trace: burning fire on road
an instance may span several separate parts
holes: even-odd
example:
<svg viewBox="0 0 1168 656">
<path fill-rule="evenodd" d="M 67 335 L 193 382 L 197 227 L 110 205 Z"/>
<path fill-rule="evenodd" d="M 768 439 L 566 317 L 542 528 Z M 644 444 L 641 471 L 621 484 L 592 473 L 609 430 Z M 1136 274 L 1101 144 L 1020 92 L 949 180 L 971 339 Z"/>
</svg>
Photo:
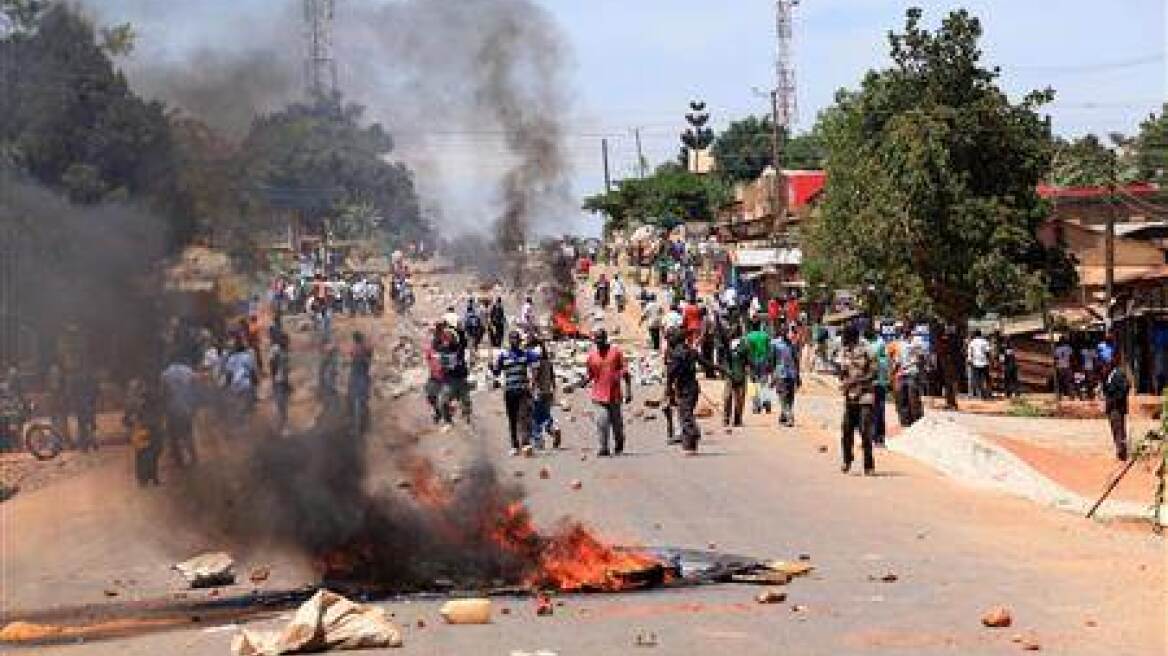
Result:
<svg viewBox="0 0 1168 656">
<path fill-rule="evenodd" d="M 409 463 L 410 478 L 404 485 L 412 501 L 428 520 L 430 530 L 451 545 L 473 546 L 499 566 L 495 573 L 503 576 L 493 581 L 499 587 L 568 592 L 618 592 L 665 584 L 672 576 L 662 559 L 645 552 L 608 544 L 589 528 L 577 522 L 563 520 L 550 532 L 539 532 L 524 502 L 504 495 L 482 499 L 471 515 L 463 514 L 467 507 L 458 488 L 461 482 L 442 479 L 428 460 L 417 458 Z M 315 562 L 323 580 L 331 583 L 367 585 L 379 585 L 378 545 L 372 535 L 362 535 L 341 546 L 317 554 Z M 470 580 L 447 580 L 454 584 L 483 584 Z M 417 554 L 416 558 L 426 558 L 426 554 Z M 505 491 L 497 488 L 495 495 Z"/>
</svg>

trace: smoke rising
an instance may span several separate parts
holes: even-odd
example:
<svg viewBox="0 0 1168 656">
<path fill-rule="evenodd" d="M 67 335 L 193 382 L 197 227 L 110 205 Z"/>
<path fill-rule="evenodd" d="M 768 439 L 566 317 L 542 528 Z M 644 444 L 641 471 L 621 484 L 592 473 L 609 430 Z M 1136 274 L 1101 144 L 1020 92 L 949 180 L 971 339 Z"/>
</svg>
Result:
<svg viewBox="0 0 1168 656">
<path fill-rule="evenodd" d="M 272 545 L 294 548 L 313 561 L 323 578 L 394 590 L 433 589 L 437 579 L 448 579 L 467 586 L 487 586 L 498 580 L 517 580 L 526 564 L 491 538 L 510 506 L 522 498 L 521 488 L 501 482 L 494 468 L 482 457 L 462 471 L 456 485 L 443 480 L 415 449 L 410 434 L 393 426 L 382 427 L 374 440 L 354 436 L 343 421 L 331 420 L 292 436 L 247 436 L 226 446 L 211 465 L 198 468 L 173 481 L 165 498 L 171 516 L 185 517 L 199 532 L 240 553 Z M 369 472 L 376 467 L 376 480 Z"/>
<path fill-rule="evenodd" d="M 448 234 L 460 231 L 494 235 L 503 253 L 513 251 L 535 232 L 554 233 L 563 217 L 577 212 L 569 183 L 571 171 L 564 145 L 565 123 L 572 111 L 568 82 L 570 56 L 565 37 L 548 12 L 531 0 L 349 0 L 337 3 L 333 45 L 345 99 L 367 106 L 369 117 L 385 125 L 395 138 L 399 156 L 419 172 L 416 183 L 428 206 L 435 207 Z M 165 7 L 127 0 L 131 14 L 117 15 L 109 8 L 99 12 L 106 20 L 135 20 L 134 10 L 149 20 L 139 31 L 142 52 L 128 63 L 131 83 L 146 94 L 156 96 L 234 135 L 246 128 L 250 116 L 302 97 L 302 45 L 299 5 L 228 23 L 207 21 L 209 34 L 181 56 L 151 36 L 151 30 L 166 32 Z"/>
<path fill-rule="evenodd" d="M 118 203 L 78 206 L 0 165 L 0 257 L 5 260 L 0 272 L 5 276 L 0 313 L 3 327 L 21 332 L 21 343 L 28 349 L 7 364 L 20 364 L 24 373 L 42 372 L 59 356 L 66 371 L 72 375 L 93 375 L 99 368 L 120 379 L 152 369 L 159 355 L 161 329 L 159 307 L 162 280 L 156 267 L 166 253 L 168 223 L 136 205 Z"/>
</svg>

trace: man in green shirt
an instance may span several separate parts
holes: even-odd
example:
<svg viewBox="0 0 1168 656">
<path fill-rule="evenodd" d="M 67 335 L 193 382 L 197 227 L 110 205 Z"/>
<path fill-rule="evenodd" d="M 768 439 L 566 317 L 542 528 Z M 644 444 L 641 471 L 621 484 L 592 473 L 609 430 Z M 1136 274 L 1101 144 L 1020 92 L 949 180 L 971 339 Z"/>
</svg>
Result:
<svg viewBox="0 0 1168 656">
<path fill-rule="evenodd" d="M 746 344 L 750 364 L 751 378 L 756 383 L 756 390 L 752 400 L 752 408 L 755 415 L 763 409 L 762 389 L 770 374 L 770 335 L 764 330 L 761 321 L 755 320 L 751 325 L 751 331 L 747 333 L 743 340 Z M 766 409 L 770 413 L 769 403 L 765 403 Z"/>
</svg>

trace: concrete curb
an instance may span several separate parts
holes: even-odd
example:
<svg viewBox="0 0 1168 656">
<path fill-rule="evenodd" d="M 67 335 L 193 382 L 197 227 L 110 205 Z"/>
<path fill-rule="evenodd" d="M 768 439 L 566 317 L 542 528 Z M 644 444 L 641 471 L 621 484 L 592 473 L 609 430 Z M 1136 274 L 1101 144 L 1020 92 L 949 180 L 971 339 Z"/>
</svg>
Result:
<svg viewBox="0 0 1168 656">
<path fill-rule="evenodd" d="M 983 439 L 973 430 L 959 421 L 959 415 L 951 412 L 933 412 L 889 442 L 890 450 L 913 458 L 952 478 L 975 487 L 997 490 L 1065 511 L 1084 515 L 1094 502 L 1071 491 L 1040 473 L 1008 450 L 988 440 Z M 1130 519 L 1153 520 L 1152 505 L 1135 502 L 1108 500 L 1100 507 L 1095 516 L 1104 519 Z"/>
</svg>

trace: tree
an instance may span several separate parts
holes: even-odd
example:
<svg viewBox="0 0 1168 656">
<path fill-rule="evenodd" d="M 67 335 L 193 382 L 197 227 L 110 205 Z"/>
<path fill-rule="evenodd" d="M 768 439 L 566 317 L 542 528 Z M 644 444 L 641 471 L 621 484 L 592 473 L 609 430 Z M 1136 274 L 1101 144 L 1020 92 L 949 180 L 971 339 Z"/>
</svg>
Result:
<svg viewBox="0 0 1168 656">
<path fill-rule="evenodd" d="M 773 124 L 770 117 L 750 117 L 733 122 L 715 139 L 712 149 L 719 173 L 730 182 L 751 182 L 758 179 L 762 172 L 773 163 Z M 823 144 L 818 134 L 813 131 L 784 140 L 780 155 L 784 169 L 820 169 L 823 163 Z"/>
<path fill-rule="evenodd" d="M 728 127 L 716 137 L 712 147 L 712 154 L 717 165 L 717 172 L 732 182 L 750 182 L 756 180 L 766 168 L 773 164 L 773 123 L 769 117 L 760 117 L 750 116 L 744 119 L 730 123 Z"/>
<path fill-rule="evenodd" d="M 1010 313 L 1036 308 L 1051 293 L 1067 285 L 1074 275 L 1065 254 L 1040 244 L 1035 234 L 1048 209 L 1036 194 L 1036 185 L 1049 172 L 1053 147 L 1046 121 L 1034 111 L 1054 96 L 1052 91 L 1034 92 L 1013 104 L 998 85 L 999 70 L 983 67 L 978 43 L 982 35 L 981 23 L 964 10 L 951 12 L 936 33 L 922 28 L 920 9 L 909 9 L 903 34 L 889 34 L 893 67 L 867 73 L 858 91 L 840 91 L 835 105 L 822 116 L 822 135 L 826 149 L 827 182 L 822 213 L 808 225 L 808 268 L 833 287 L 881 286 L 894 311 L 963 324 L 969 317 L 988 312 Z"/>
<path fill-rule="evenodd" d="M 1168 184 L 1168 103 L 1164 103 L 1160 115 L 1152 114 L 1141 124 L 1140 131 L 1135 140 L 1135 154 L 1137 173 L 1140 179 L 1155 182 L 1162 185 Z"/>
<path fill-rule="evenodd" d="M 1139 177 L 1135 162 L 1124 154 L 1130 147 L 1132 141 L 1120 134 L 1114 133 L 1109 135 L 1110 147 L 1093 133 L 1071 140 L 1056 138 L 1050 182 L 1058 186 L 1104 186 L 1110 183 L 1113 175 L 1118 182 L 1131 182 Z"/>
<path fill-rule="evenodd" d="M 342 104 L 339 98 L 320 99 L 313 105 L 293 105 L 281 111 L 257 119 L 240 148 L 239 178 L 248 181 L 245 196 L 252 217 L 270 215 L 273 207 L 295 210 L 320 230 L 347 210 L 349 217 L 357 216 L 352 208 L 362 208 L 360 216 L 380 216 L 378 227 L 382 236 L 391 242 L 428 236 L 429 228 L 422 218 L 412 174 L 405 165 L 386 161 L 393 148 L 393 140 L 379 124 L 364 125 L 361 120 L 364 109 L 358 105 Z"/>
<path fill-rule="evenodd" d="M 678 164 L 670 162 L 659 166 L 652 176 L 641 179 L 627 179 L 618 182 L 615 189 L 609 193 L 596 195 L 585 199 L 583 209 L 604 214 L 608 217 L 607 228 L 622 229 L 641 224 L 669 226 L 688 221 L 713 221 L 719 208 L 730 199 L 730 191 L 726 183 L 716 176 L 694 174 Z"/>
<path fill-rule="evenodd" d="M 133 200 L 146 202 L 167 225 L 174 243 L 182 242 L 189 233 L 189 221 L 180 211 L 176 192 L 173 144 L 162 104 L 145 101 L 131 91 L 123 75 L 113 66 L 111 51 L 125 52 L 132 44 L 132 30 L 122 25 L 105 32 L 104 43 L 99 42 L 98 30 L 70 4 L 10 0 L 1 7 L 9 28 L 0 33 L 0 61 L 5 65 L 0 83 L 0 149 L 9 163 L 31 175 L 38 182 L 60 192 L 76 203 L 92 204 L 107 201 Z"/>
</svg>

